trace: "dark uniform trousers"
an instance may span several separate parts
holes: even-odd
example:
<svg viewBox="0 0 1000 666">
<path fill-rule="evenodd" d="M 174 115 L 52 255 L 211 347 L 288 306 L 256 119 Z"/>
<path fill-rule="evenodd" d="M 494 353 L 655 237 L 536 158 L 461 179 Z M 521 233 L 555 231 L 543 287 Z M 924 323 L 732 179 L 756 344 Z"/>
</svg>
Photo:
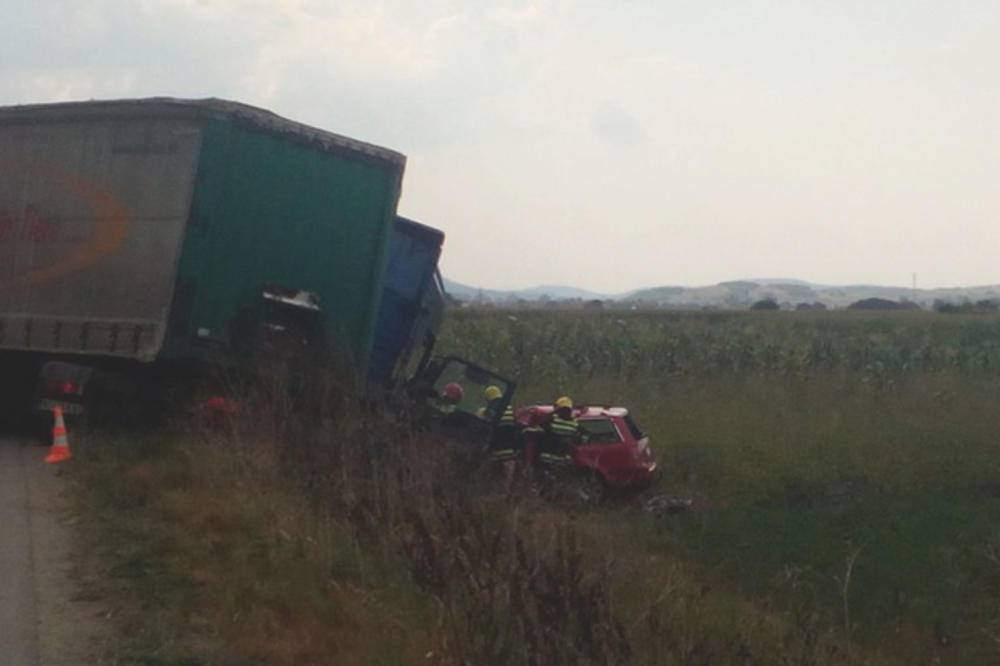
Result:
<svg viewBox="0 0 1000 666">
<path fill-rule="evenodd" d="M 542 439 L 539 455 L 539 463 L 555 466 L 567 466 L 572 465 L 572 458 L 570 452 L 572 444 L 578 440 L 579 434 L 579 425 L 575 419 L 565 419 L 555 414 L 547 423 L 545 435 Z"/>
<path fill-rule="evenodd" d="M 508 405 L 500 418 L 495 430 L 491 444 L 491 455 L 493 460 L 498 462 L 518 459 L 521 455 L 522 449 L 521 433 L 518 424 L 516 423 L 512 407 Z"/>
</svg>

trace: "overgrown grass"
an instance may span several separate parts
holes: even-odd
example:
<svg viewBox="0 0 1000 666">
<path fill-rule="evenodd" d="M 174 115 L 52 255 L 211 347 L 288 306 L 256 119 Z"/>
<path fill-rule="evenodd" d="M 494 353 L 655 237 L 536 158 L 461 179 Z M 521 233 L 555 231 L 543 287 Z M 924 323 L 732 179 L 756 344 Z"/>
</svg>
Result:
<svg viewBox="0 0 1000 666">
<path fill-rule="evenodd" d="M 512 489 L 486 472 L 459 468 L 440 443 L 389 406 L 361 405 L 355 393 L 327 374 L 308 385 L 276 372 L 266 384 L 242 389 L 243 413 L 206 421 L 193 414 L 190 421 L 159 434 L 97 434 L 79 448 L 74 470 L 112 576 L 127 602 L 119 651 L 121 663 L 174 664 L 797 664 L 894 663 L 870 650 L 853 648 L 839 626 L 807 603 L 769 609 L 770 597 L 742 589 L 687 556 L 694 543 L 682 535 L 697 524 L 645 522 L 623 507 L 594 510 L 545 502 L 520 487 Z"/>
</svg>

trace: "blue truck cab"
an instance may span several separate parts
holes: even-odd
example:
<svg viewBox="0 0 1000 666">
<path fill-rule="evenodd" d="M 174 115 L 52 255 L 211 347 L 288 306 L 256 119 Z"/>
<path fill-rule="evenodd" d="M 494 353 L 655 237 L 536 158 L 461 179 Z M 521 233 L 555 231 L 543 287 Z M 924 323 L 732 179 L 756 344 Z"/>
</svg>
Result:
<svg viewBox="0 0 1000 666">
<path fill-rule="evenodd" d="M 407 376 L 416 358 L 422 366 L 430 356 L 443 315 L 445 295 L 438 265 L 444 239 L 444 232 L 404 217 L 397 216 L 394 221 L 389 244 L 381 297 L 368 367 L 368 378 L 371 383 L 389 388 L 397 387 Z"/>
</svg>

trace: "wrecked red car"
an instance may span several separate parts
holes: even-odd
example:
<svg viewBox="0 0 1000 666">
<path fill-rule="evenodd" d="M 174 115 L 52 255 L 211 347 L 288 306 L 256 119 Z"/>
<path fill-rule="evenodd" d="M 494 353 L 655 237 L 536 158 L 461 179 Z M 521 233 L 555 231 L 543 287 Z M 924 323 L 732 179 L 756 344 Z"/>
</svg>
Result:
<svg viewBox="0 0 1000 666">
<path fill-rule="evenodd" d="M 575 466 L 580 469 L 592 470 L 606 486 L 620 488 L 645 485 L 653 478 L 657 467 L 650 448 L 648 437 L 637 425 L 625 407 L 618 407 L 582 405 L 573 408 L 573 414 L 580 427 L 580 444 L 573 448 L 572 455 Z M 553 410 L 552 405 L 533 405 L 516 410 L 516 419 L 523 426 L 542 423 Z"/>
</svg>

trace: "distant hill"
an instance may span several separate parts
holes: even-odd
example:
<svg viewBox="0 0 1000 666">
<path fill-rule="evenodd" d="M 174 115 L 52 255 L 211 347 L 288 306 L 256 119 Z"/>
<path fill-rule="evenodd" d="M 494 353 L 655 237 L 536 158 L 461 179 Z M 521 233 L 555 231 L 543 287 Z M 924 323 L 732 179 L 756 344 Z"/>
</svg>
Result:
<svg viewBox="0 0 1000 666">
<path fill-rule="evenodd" d="M 555 300 L 580 298 L 586 300 L 614 298 L 614 296 L 594 292 L 570 286 L 543 285 L 517 290 L 504 290 L 482 289 L 450 280 L 445 277 L 444 282 L 446 291 L 453 296 L 461 300 L 474 301 L 481 298 L 488 301 L 507 301 L 520 299 L 529 300 L 535 300 L 546 298 Z"/>
<path fill-rule="evenodd" d="M 742 280 L 701 287 L 664 287 L 640 290 L 629 294 L 628 300 L 643 301 L 662 307 L 688 308 L 697 307 L 743 308 L 762 299 L 771 299 L 785 307 L 793 307 L 801 303 L 822 303 L 829 307 L 846 307 L 856 301 L 875 298 L 896 301 L 911 301 L 929 308 L 935 300 L 958 302 L 1000 298 L 1000 285 L 955 288 L 915 290 L 903 287 L 867 285 L 821 286 L 794 280 L 764 282 Z"/>
<path fill-rule="evenodd" d="M 445 285 L 448 292 L 457 299 L 469 302 L 480 301 L 499 305 L 525 301 L 580 299 L 584 301 L 593 300 L 615 301 L 623 304 L 682 309 L 708 308 L 724 308 L 743 309 L 760 300 L 770 299 L 787 308 L 792 308 L 800 304 L 821 303 L 827 307 L 842 308 L 862 299 L 883 299 L 893 301 L 912 301 L 924 307 L 930 307 L 936 299 L 956 303 L 1000 298 L 1000 285 L 915 290 L 904 287 L 865 285 L 817 285 L 799 280 L 783 278 L 726 281 L 718 284 L 694 287 L 666 286 L 641 289 L 623 294 L 604 294 L 570 286 L 546 285 L 517 290 L 482 289 L 445 279 Z"/>
<path fill-rule="evenodd" d="M 803 286 L 818 286 L 803 280 L 788 278 L 749 278 L 744 281 L 760 284 L 771 284 L 798 285 Z"/>
</svg>

